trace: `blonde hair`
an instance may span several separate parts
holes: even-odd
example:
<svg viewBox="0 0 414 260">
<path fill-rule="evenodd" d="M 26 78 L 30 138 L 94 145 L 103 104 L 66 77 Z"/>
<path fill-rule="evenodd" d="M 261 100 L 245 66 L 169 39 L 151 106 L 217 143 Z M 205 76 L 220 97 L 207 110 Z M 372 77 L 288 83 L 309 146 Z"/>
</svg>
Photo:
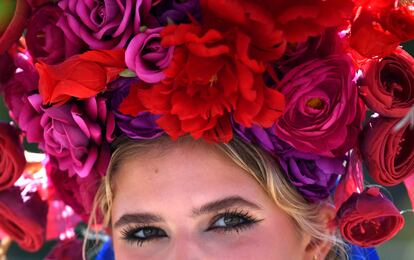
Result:
<svg viewBox="0 0 414 260">
<path fill-rule="evenodd" d="M 297 227 L 299 232 L 305 232 L 311 235 L 313 243 L 317 244 L 321 241 L 327 241 L 333 244 L 328 256 L 324 259 L 347 259 L 345 244 L 342 240 L 337 232 L 329 231 L 330 227 L 330 223 L 325 223 L 320 214 L 321 208 L 328 202 L 310 203 L 304 199 L 286 178 L 277 161 L 266 152 L 256 146 L 247 143 L 237 138 L 233 138 L 229 143 L 225 143 L 213 144 L 221 152 L 254 178 L 274 202 L 279 207 L 293 219 Z M 102 223 L 104 228 L 110 226 L 111 222 L 111 213 L 112 203 L 114 196 L 114 183 L 113 179 L 115 174 L 124 163 L 135 156 L 152 151 L 161 152 L 168 152 L 169 148 L 173 143 L 168 137 L 162 137 L 152 140 L 135 141 L 125 138 L 119 139 L 115 144 L 115 149 L 112 154 L 106 176 L 103 179 L 95 197 L 94 205 L 88 227 L 97 223 L 97 212 L 99 211 L 103 217 Z M 174 142 L 198 142 L 186 137 L 180 139 Z"/>
</svg>

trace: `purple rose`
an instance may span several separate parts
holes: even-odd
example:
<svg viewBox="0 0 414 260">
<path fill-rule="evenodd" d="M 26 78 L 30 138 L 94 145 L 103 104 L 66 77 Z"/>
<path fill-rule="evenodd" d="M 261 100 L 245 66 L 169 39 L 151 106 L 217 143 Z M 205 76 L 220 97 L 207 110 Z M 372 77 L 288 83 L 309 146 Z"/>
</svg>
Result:
<svg viewBox="0 0 414 260">
<path fill-rule="evenodd" d="M 111 108 L 114 112 L 117 126 L 123 134 L 133 139 L 152 139 L 160 136 L 165 132 L 157 125 L 156 120 L 160 117 L 147 112 L 141 112 L 138 116 L 134 117 L 123 114 L 117 110 L 123 99 L 128 95 L 129 91 L 130 85 L 139 81 L 135 78 L 120 78 L 112 83 L 108 86 L 111 103 Z"/>
<path fill-rule="evenodd" d="M 14 67 L 17 68 L 16 72 L 6 84 L 2 86 L 5 102 L 9 110 L 12 117 L 16 122 L 20 129 L 21 129 L 25 132 L 28 142 L 32 143 L 40 143 L 40 147 L 42 147 L 43 139 L 43 130 L 40 125 L 41 111 L 37 110 L 33 107 L 33 103 L 40 102 L 42 101 L 35 98 L 31 99 L 28 96 L 37 91 L 39 76 L 33 65 L 27 59 L 28 57 L 20 53 L 14 58 Z"/>
<path fill-rule="evenodd" d="M 107 108 L 104 97 L 97 98 L 90 98 L 83 101 L 68 103 L 59 107 L 54 107 L 44 108 L 41 120 L 41 125 L 44 130 L 45 145 L 44 149 L 46 153 L 56 158 L 58 162 L 59 169 L 63 171 L 67 171 L 70 176 L 78 175 L 85 178 L 92 171 L 98 171 L 101 175 L 105 174 L 106 168 L 103 164 L 107 163 L 101 157 L 107 158 L 108 150 L 106 142 L 111 142 L 113 130 L 115 125 L 113 115 Z"/>
<path fill-rule="evenodd" d="M 48 64 L 55 64 L 61 62 L 66 58 L 79 53 L 86 49 L 83 45 L 81 41 L 72 41 L 65 36 L 61 28 L 56 25 L 58 19 L 62 16 L 63 12 L 59 7 L 55 6 L 46 5 L 37 10 L 32 16 L 27 29 L 26 38 L 27 46 L 30 53 L 37 60 L 42 61 Z"/>
<path fill-rule="evenodd" d="M 189 21 L 189 15 L 200 21 L 201 14 L 200 9 L 199 0 L 189 0 L 185 1 L 169 0 L 162 0 L 164 1 L 159 1 L 152 6 L 151 12 L 154 13 L 159 22 L 163 25 L 167 25 L 171 22 L 177 24 Z"/>
<path fill-rule="evenodd" d="M 157 23 L 153 17 L 152 20 L 149 11 L 151 7 L 151 0 L 125 0 L 121 1 L 113 0 L 105 0 L 101 1 L 89 0 L 62 0 L 58 4 L 64 12 L 63 16 L 58 20 L 58 26 L 62 28 L 68 38 L 75 42 L 79 38 L 87 44 L 92 49 L 102 49 L 123 48 L 132 36 L 140 32 L 140 27 L 144 25 L 148 27 L 156 27 Z"/>
<path fill-rule="evenodd" d="M 281 155 L 280 163 L 288 178 L 291 182 L 306 199 L 312 202 L 316 202 L 328 198 L 332 189 L 335 187 L 338 176 L 344 174 L 345 172 L 344 160 L 333 158 L 324 157 L 314 154 L 301 152 L 294 149 Z"/>
<path fill-rule="evenodd" d="M 159 27 L 154 29 L 148 29 L 144 32 L 139 34 L 134 37 L 126 49 L 125 58 L 126 63 L 129 69 L 135 72 L 138 78 L 148 83 L 156 83 L 161 81 L 164 77 L 163 70 L 168 67 L 172 59 L 174 47 L 165 48 L 161 47 L 161 38 L 160 33 L 163 28 Z"/>
<path fill-rule="evenodd" d="M 53 248 L 45 258 L 45 260 L 63 260 L 82 259 L 82 248 L 83 242 L 80 240 L 76 238 L 71 238 L 73 239 L 67 239 L 59 241 Z"/>
<path fill-rule="evenodd" d="M 330 195 L 330 191 L 335 187 L 338 176 L 345 173 L 345 168 L 343 164 L 344 160 L 333 158 L 324 157 L 314 154 L 301 152 L 296 150 L 292 147 L 278 138 L 274 132 L 274 127 L 265 129 L 257 126 L 250 128 L 246 128 L 235 123 L 233 127 L 238 136 L 247 142 L 252 143 L 269 152 L 274 156 L 277 157 L 280 164 L 289 180 L 306 199 L 312 202 L 316 202 L 325 199 Z"/>
<path fill-rule="evenodd" d="M 363 104 L 359 101 L 357 88 L 353 79 L 355 75 L 354 67 L 347 55 L 334 55 L 323 59 L 316 59 L 303 64 L 289 71 L 277 88 L 285 95 L 286 105 L 284 113 L 276 125 L 276 135 L 297 149 L 304 152 L 310 152 L 329 157 L 341 156 L 355 145 L 358 133 L 361 129 Z"/>
</svg>

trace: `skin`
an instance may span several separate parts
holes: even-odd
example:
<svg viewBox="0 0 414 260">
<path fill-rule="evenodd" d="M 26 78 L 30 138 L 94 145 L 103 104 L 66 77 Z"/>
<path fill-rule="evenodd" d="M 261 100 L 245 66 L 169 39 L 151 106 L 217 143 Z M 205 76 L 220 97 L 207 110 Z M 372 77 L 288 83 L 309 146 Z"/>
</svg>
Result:
<svg viewBox="0 0 414 260">
<path fill-rule="evenodd" d="M 201 143 L 176 145 L 163 154 L 146 153 L 126 162 L 114 176 L 115 186 L 115 194 L 112 210 L 112 230 L 113 242 L 116 259 L 228 259 L 314 259 L 315 254 L 322 260 L 330 248 L 326 245 L 322 244 L 316 246 L 312 244 L 310 235 L 299 233 L 292 219 L 275 204 L 254 179 L 230 160 L 207 145 Z M 136 240 L 126 241 L 123 234 L 127 231 L 134 237 L 150 237 L 144 234 L 154 235 L 154 229 L 156 235 L 163 234 L 156 239 L 148 240 L 141 244 Z M 246 223 L 246 214 L 257 222 L 235 230 L 233 223 Z M 149 226 L 154 227 L 147 233 L 141 228 Z M 234 228 L 223 231 L 223 227 Z M 226 216 L 220 215 L 226 212 L 230 213 Z"/>
</svg>

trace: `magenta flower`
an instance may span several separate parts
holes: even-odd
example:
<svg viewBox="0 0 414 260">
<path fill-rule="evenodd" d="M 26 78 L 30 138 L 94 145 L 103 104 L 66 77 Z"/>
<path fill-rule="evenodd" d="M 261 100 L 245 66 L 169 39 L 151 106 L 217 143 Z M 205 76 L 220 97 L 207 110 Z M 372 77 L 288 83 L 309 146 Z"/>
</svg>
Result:
<svg viewBox="0 0 414 260">
<path fill-rule="evenodd" d="M 58 24 L 62 29 L 71 41 L 76 42 L 79 38 L 87 44 L 92 49 L 105 49 L 120 48 L 124 47 L 129 39 L 140 31 L 140 27 L 144 25 L 150 27 L 153 22 L 158 23 L 149 13 L 151 6 L 151 0 L 126 0 L 122 1 L 110 0 L 97 1 L 91 0 L 62 0 L 58 4 L 64 12 L 63 16 L 59 19 Z"/>
<path fill-rule="evenodd" d="M 46 5 L 37 10 L 32 16 L 27 29 L 26 38 L 27 46 L 30 53 L 37 60 L 50 64 L 54 64 L 62 61 L 66 58 L 82 52 L 85 48 L 80 40 L 72 41 L 66 37 L 61 28 L 59 28 L 56 24 L 58 20 L 63 14 L 62 10 L 58 7 L 54 6 Z"/>
<path fill-rule="evenodd" d="M 174 47 L 165 48 L 161 46 L 161 38 L 160 33 L 163 28 L 159 27 L 154 29 L 147 29 L 146 31 L 135 36 L 129 44 L 125 54 L 126 63 L 129 69 L 135 72 L 138 78 L 148 83 L 156 83 L 161 81 L 164 77 L 163 71 L 170 64 L 173 54 Z"/>
<path fill-rule="evenodd" d="M 39 105 L 42 99 L 36 99 L 36 97 L 30 98 L 28 96 L 37 91 L 39 76 L 33 65 L 29 62 L 23 54 L 17 54 L 14 59 L 14 66 L 17 70 L 2 88 L 5 102 L 13 118 L 21 129 L 25 132 L 27 141 L 31 143 L 39 143 L 39 146 L 42 147 L 43 139 L 43 130 L 40 125 L 41 111 L 34 108 L 33 104 L 37 102 Z"/>
<path fill-rule="evenodd" d="M 341 156 L 355 145 L 357 136 L 361 129 L 362 115 L 362 107 L 358 97 L 357 89 L 353 80 L 355 74 L 352 62 L 346 55 L 335 55 L 322 59 L 316 59 L 298 66 L 287 73 L 278 88 L 286 96 L 286 103 L 285 112 L 276 125 L 276 135 L 297 149 L 304 152 L 311 152 L 330 157 Z"/>
<path fill-rule="evenodd" d="M 69 103 L 59 107 L 54 107 L 44 108 L 41 120 L 41 125 L 44 130 L 44 137 L 45 141 L 44 148 L 45 152 L 58 160 L 58 166 L 61 171 L 68 171 L 69 176 L 78 175 L 85 178 L 91 172 L 97 170 L 99 174 L 104 175 L 106 170 L 102 163 L 105 163 L 102 157 L 107 157 L 108 149 L 105 142 L 111 142 L 113 130 L 115 126 L 113 115 L 106 107 L 105 98 L 97 98 L 90 98 L 84 101 Z"/>
</svg>

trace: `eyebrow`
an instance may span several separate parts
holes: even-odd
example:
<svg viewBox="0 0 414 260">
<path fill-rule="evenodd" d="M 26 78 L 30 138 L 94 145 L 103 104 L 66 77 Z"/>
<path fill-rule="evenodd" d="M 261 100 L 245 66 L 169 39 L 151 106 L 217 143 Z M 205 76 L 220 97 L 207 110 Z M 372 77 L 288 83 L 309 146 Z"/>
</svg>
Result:
<svg viewBox="0 0 414 260">
<path fill-rule="evenodd" d="M 115 228 L 117 228 L 124 225 L 131 224 L 148 224 L 162 222 L 163 218 L 158 215 L 149 213 L 135 213 L 131 214 L 125 214 L 121 217 L 119 219 L 114 225 Z"/>
<path fill-rule="evenodd" d="M 254 209 L 262 209 L 262 207 L 239 196 L 230 196 L 206 204 L 201 207 L 201 208 L 194 210 L 193 211 L 193 215 L 196 216 L 204 214 L 206 214 L 219 211 L 228 208 L 236 206 L 245 206 Z"/>
<path fill-rule="evenodd" d="M 239 196 L 230 196 L 214 201 L 210 202 L 202 206 L 198 209 L 193 209 L 193 216 L 197 216 L 210 213 L 215 212 L 232 207 L 237 206 L 243 206 L 248 207 L 254 209 L 262 209 L 262 207 Z M 125 214 L 119 218 L 114 225 L 115 228 L 125 225 L 132 224 L 147 224 L 163 222 L 164 220 L 162 217 L 156 214 L 148 213 L 133 213 L 131 214 Z"/>
</svg>

